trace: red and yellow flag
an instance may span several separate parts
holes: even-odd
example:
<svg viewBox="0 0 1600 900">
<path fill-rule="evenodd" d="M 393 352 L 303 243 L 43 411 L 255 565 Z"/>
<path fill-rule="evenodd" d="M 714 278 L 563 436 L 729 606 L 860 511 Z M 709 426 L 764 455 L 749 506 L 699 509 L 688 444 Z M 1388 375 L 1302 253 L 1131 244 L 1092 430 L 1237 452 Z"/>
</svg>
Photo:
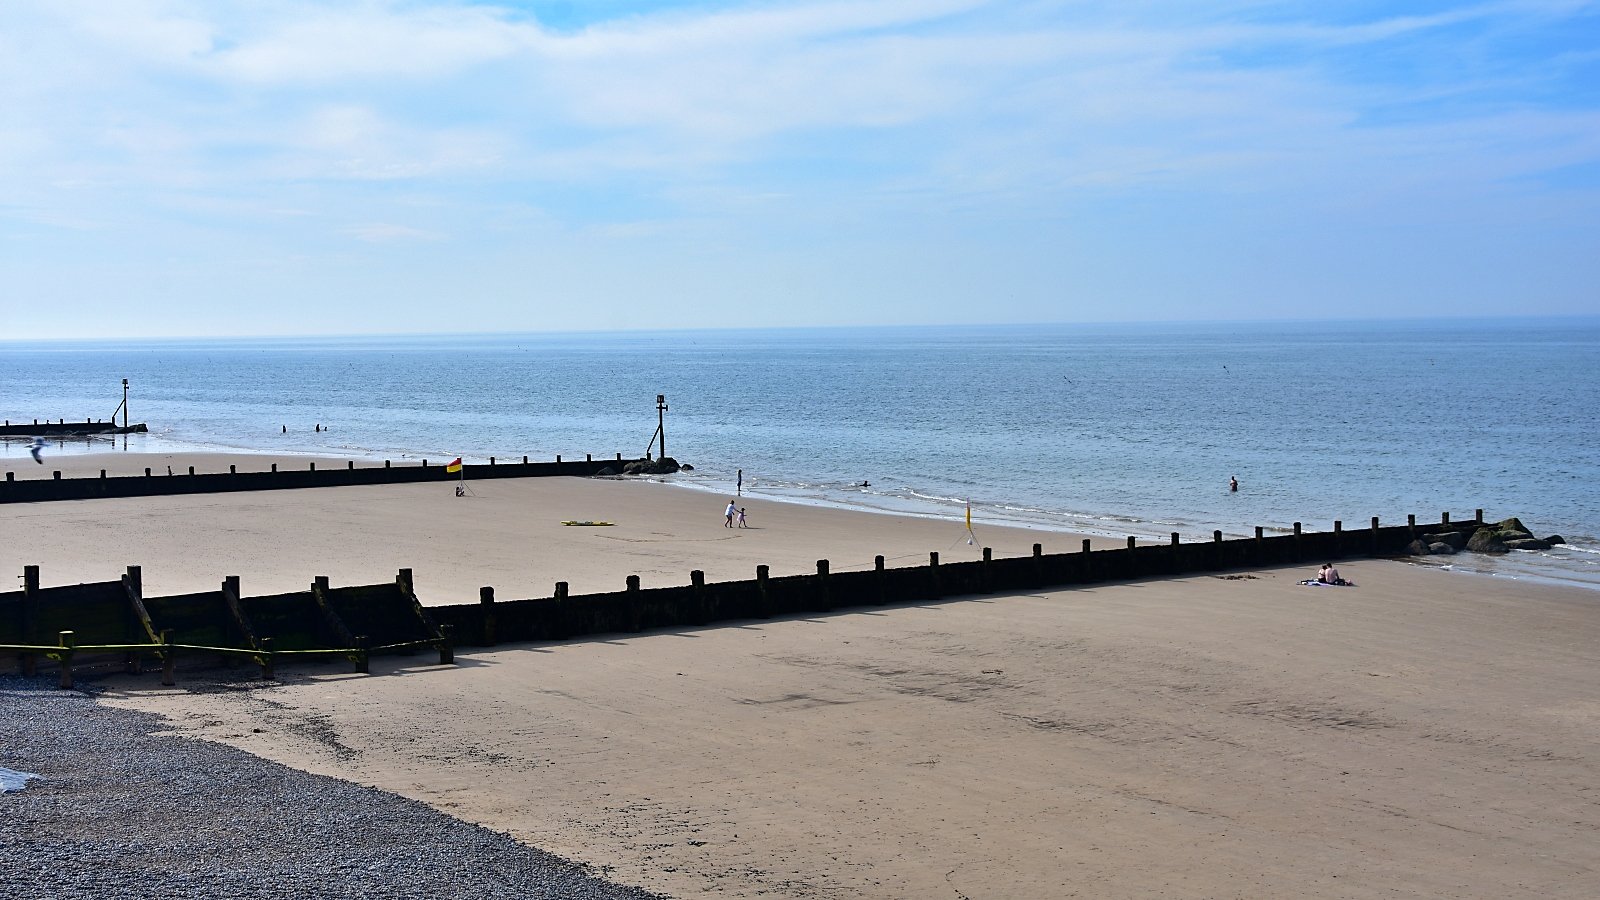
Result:
<svg viewBox="0 0 1600 900">
<path fill-rule="evenodd" d="M 446 469 L 447 473 L 457 473 L 462 471 L 462 459 L 458 456 L 455 460 L 446 465 Z"/>
</svg>

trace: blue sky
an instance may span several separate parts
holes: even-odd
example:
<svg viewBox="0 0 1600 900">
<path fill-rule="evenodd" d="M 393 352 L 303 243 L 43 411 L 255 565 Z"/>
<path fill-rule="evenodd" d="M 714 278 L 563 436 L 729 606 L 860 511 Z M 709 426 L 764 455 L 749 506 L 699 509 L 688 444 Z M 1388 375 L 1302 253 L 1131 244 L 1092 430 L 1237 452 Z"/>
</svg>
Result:
<svg viewBox="0 0 1600 900">
<path fill-rule="evenodd" d="M 10 0 L 0 7 L 0 338 L 631 329 L 813 325 L 1589 314 L 1600 307 L 1600 3 L 1559 0 L 1466 3 L 1078 2 L 641 2 L 211 2 Z"/>
</svg>

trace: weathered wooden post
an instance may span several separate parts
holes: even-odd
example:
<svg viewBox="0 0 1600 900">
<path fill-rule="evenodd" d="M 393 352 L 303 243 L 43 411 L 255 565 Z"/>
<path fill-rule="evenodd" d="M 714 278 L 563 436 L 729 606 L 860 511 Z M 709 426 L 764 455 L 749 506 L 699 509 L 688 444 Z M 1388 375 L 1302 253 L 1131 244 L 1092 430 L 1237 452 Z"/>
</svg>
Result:
<svg viewBox="0 0 1600 900">
<path fill-rule="evenodd" d="M 569 607 L 569 582 L 556 582 L 549 631 L 552 639 L 566 639 L 570 633 L 570 623 L 572 616 Z M 636 580 L 637 576 L 630 576 Z"/>
<path fill-rule="evenodd" d="M 691 599 L 688 614 L 689 623 L 695 625 L 706 625 L 708 618 L 708 604 L 706 596 L 705 575 L 702 570 L 694 570 L 690 572 L 691 582 Z"/>
<path fill-rule="evenodd" d="M 172 647 L 172 629 L 162 629 L 159 638 L 163 648 L 160 652 L 162 663 L 162 686 L 175 686 L 175 651 Z"/>
<path fill-rule="evenodd" d="M 439 626 L 440 637 L 438 645 L 439 655 L 439 665 L 454 665 L 454 629 L 453 625 L 446 623 Z"/>
<path fill-rule="evenodd" d="M 1475 510 L 1475 519 L 1480 525 L 1487 524 L 1484 515 L 1484 511 L 1481 507 Z"/>
<path fill-rule="evenodd" d="M 1375 516 L 1371 518 L 1371 545 L 1370 554 L 1374 556 L 1378 555 L 1380 551 L 1380 518 Z"/>
<path fill-rule="evenodd" d="M 982 564 L 980 570 L 980 590 L 983 594 L 992 592 L 992 574 L 991 570 L 992 560 L 992 549 L 985 546 L 982 550 Z"/>
<path fill-rule="evenodd" d="M 195 466 L 188 466 L 188 475 L 192 476 L 195 475 Z"/>
<path fill-rule="evenodd" d="M 66 690 L 74 688 L 73 671 L 73 659 L 76 641 L 75 632 L 68 630 L 59 632 L 59 645 L 60 649 L 58 653 L 60 667 L 59 688 Z"/>
<path fill-rule="evenodd" d="M 495 646 L 497 642 L 497 634 L 495 610 L 495 595 L 493 586 L 481 586 L 479 591 L 480 607 L 480 615 L 482 624 L 481 637 L 483 646 Z"/>
<path fill-rule="evenodd" d="M 260 678 L 265 679 L 275 679 L 275 660 L 273 647 L 274 641 L 271 637 L 260 638 L 257 660 L 260 667 Z"/>
<path fill-rule="evenodd" d="M 1214 530 L 1213 535 L 1212 569 L 1221 569 L 1225 567 L 1223 538 L 1221 530 Z"/>
<path fill-rule="evenodd" d="M 1302 525 L 1299 521 L 1293 524 L 1293 544 L 1294 562 L 1300 562 L 1303 558 L 1301 547 Z"/>
<path fill-rule="evenodd" d="M 825 559 L 816 560 L 816 592 L 817 598 L 811 609 L 824 612 L 834 609 L 829 582 L 830 563 Z"/>
<path fill-rule="evenodd" d="M 1414 540 L 1416 537 L 1416 518 L 1415 514 L 1408 514 L 1407 519 L 1409 536 Z"/>
<path fill-rule="evenodd" d="M 27 564 L 24 568 L 23 579 L 23 592 L 19 612 L 21 642 L 25 644 L 38 644 L 35 632 L 35 613 L 40 587 L 40 566 Z M 19 661 L 21 672 L 24 676 L 33 677 L 37 671 L 37 660 L 35 654 L 29 652 L 19 654 Z"/>
<path fill-rule="evenodd" d="M 1341 557 L 1344 556 L 1344 545 L 1341 520 L 1335 520 L 1333 524 L 1333 533 L 1334 555 Z"/>
<path fill-rule="evenodd" d="M 929 589 L 930 599 L 937 600 L 942 597 L 939 569 L 939 554 L 931 551 L 929 566 Z"/>
<path fill-rule="evenodd" d="M 644 606 L 641 591 L 640 577 L 635 573 L 626 577 L 627 605 L 630 618 L 628 630 L 632 632 L 639 632 L 643 630 L 644 616 Z"/>
<path fill-rule="evenodd" d="M 354 639 L 354 672 L 361 674 L 370 674 L 369 638 L 365 635 L 357 635 Z"/>
<path fill-rule="evenodd" d="M 1450 521 L 1450 514 L 1447 510 L 1446 512 L 1441 513 L 1441 525 L 1449 525 Z"/>
<path fill-rule="evenodd" d="M 768 582 L 770 569 L 768 565 L 763 564 L 756 567 L 757 615 L 761 618 L 770 618 L 772 607 L 769 591 Z"/>
<path fill-rule="evenodd" d="M 875 555 L 874 560 L 874 568 L 876 582 L 878 605 L 889 603 L 888 580 L 886 569 L 886 561 L 884 555 Z"/>
</svg>

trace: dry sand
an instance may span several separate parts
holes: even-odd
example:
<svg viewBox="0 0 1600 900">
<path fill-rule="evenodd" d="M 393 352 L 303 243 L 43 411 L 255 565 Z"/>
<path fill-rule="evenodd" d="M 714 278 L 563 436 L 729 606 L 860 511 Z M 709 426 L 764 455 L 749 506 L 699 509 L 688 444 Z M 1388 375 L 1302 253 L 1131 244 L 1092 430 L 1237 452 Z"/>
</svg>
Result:
<svg viewBox="0 0 1600 900">
<path fill-rule="evenodd" d="M 453 669 L 425 665 L 423 658 L 378 660 L 370 677 L 292 670 L 280 685 L 222 692 L 191 673 L 176 691 L 148 676 L 112 681 L 111 702 L 164 713 L 178 732 L 219 740 L 298 767 L 386 788 L 609 871 L 617 879 L 685 897 L 1592 897 L 1600 894 L 1600 596 L 1586 590 L 1457 575 L 1391 561 L 1342 564 L 1359 589 L 1296 587 L 1311 568 L 1193 577 L 674 631 L 462 652 Z M 493 505 L 495 519 L 567 498 L 583 508 L 550 513 L 635 521 L 632 541 L 573 535 L 552 562 L 613 585 L 654 559 L 660 580 L 692 567 L 743 578 L 755 562 L 855 561 L 876 552 L 947 550 L 950 524 L 773 505 L 752 516 L 767 531 L 720 535 L 719 498 L 657 485 L 546 479 L 500 497 L 460 503 L 395 487 L 171 499 L 47 504 L 49 515 L 0 506 L 8 538 L 25 524 L 33 553 L 60 552 L 64 570 L 83 571 L 72 533 L 101 517 L 120 521 L 160 510 L 159 532 L 195 519 L 219 529 L 243 517 L 251 523 L 238 563 L 265 569 L 288 556 L 360 566 L 431 522 L 465 569 L 513 566 L 523 527 L 473 528 L 468 510 Z M 138 538 L 147 575 L 191 565 L 183 547 Z M 1075 539 L 1020 532 L 1051 550 L 1076 547 Z M 269 561 L 251 546 L 264 534 L 278 535 Z M 360 504 L 317 498 L 363 490 Z M 387 511 L 347 521 L 350 506 Z M 336 551 L 305 547 L 344 534 Z"/>
</svg>

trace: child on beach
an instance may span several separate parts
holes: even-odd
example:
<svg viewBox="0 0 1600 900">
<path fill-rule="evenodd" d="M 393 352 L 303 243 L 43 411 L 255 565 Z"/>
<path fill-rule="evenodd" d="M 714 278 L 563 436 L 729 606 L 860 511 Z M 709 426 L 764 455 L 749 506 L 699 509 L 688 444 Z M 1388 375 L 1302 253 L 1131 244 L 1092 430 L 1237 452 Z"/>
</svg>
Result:
<svg viewBox="0 0 1600 900">
<path fill-rule="evenodd" d="M 739 528 L 747 528 L 746 515 L 746 508 L 740 507 L 738 511 L 737 520 L 737 524 Z"/>
</svg>

